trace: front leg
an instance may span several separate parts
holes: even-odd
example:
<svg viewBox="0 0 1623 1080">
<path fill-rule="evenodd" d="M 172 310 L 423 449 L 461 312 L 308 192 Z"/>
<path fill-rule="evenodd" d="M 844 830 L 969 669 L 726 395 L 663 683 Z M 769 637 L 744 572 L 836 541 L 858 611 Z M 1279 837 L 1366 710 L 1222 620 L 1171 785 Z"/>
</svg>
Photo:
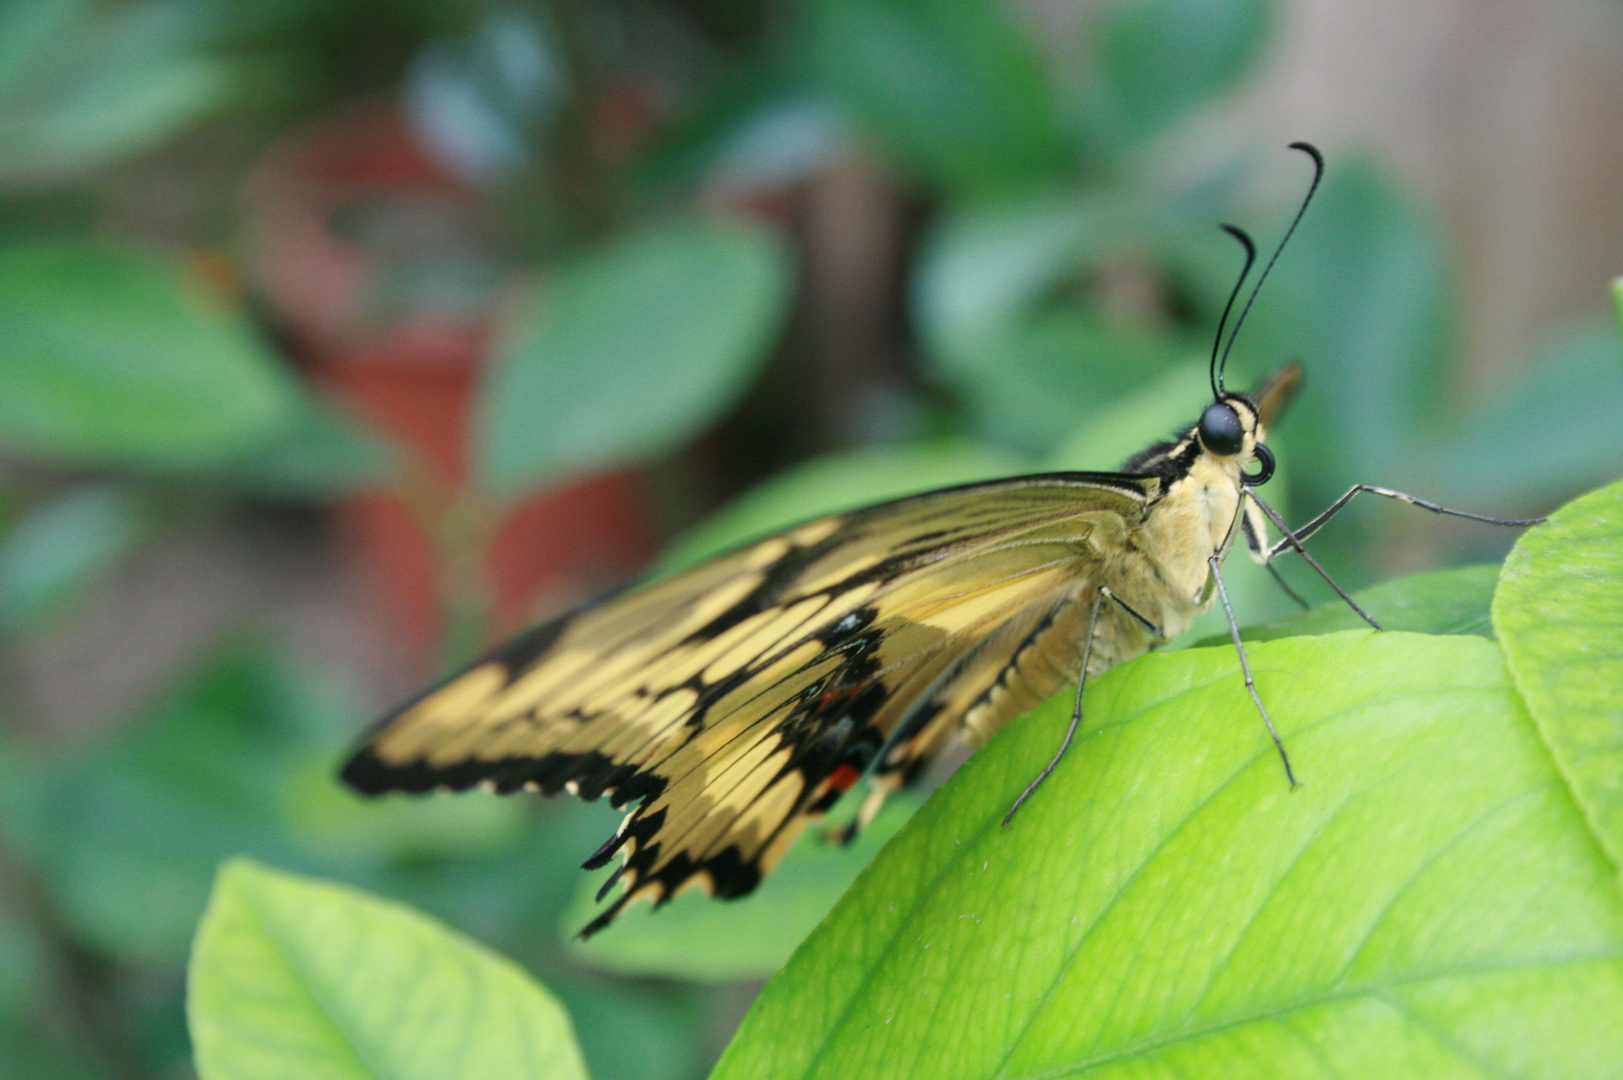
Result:
<svg viewBox="0 0 1623 1080">
<path fill-rule="evenodd" d="M 1237 652 L 1246 688 L 1263 720 L 1282 762 L 1288 782 L 1293 789 L 1298 786 L 1290 760 L 1282 741 L 1256 688 L 1239 627 L 1234 615 L 1221 572 L 1221 554 L 1213 554 L 1208 560 L 1210 571 L 1215 580 L 1219 597 L 1230 629 L 1232 641 Z"/>
<path fill-rule="evenodd" d="M 1276 583 L 1297 605 L 1306 610 L 1311 608 L 1311 604 L 1286 581 L 1273 560 L 1269 549 L 1264 538 L 1265 533 L 1261 525 L 1253 520 L 1252 506 L 1248 506 L 1246 512 L 1241 520 L 1242 533 L 1253 562 L 1265 567 Z"/>
<path fill-rule="evenodd" d="M 1543 523 L 1548 519 L 1542 517 L 1530 519 L 1500 519 L 1453 509 L 1394 490 L 1366 484 L 1356 484 L 1322 512 L 1295 532 L 1295 544 L 1287 537 L 1268 551 L 1269 556 L 1277 555 L 1288 547 L 1300 548 L 1300 543 L 1316 533 L 1359 494 L 1365 492 L 1379 495 L 1441 515 L 1452 516 L 1489 524 L 1505 526 L 1527 526 Z"/>
<path fill-rule="evenodd" d="M 1304 559 L 1361 618 L 1374 629 L 1381 630 L 1381 625 L 1360 606 L 1333 578 L 1304 547 L 1301 538 L 1291 530 L 1280 515 L 1268 504 L 1258 496 L 1253 488 L 1248 486 L 1243 489 L 1246 495 L 1273 523 L 1281 532 L 1284 539 L 1277 545 L 1267 550 L 1265 561 L 1270 560 L 1281 551 L 1288 547 L 1299 553 Z"/>
</svg>

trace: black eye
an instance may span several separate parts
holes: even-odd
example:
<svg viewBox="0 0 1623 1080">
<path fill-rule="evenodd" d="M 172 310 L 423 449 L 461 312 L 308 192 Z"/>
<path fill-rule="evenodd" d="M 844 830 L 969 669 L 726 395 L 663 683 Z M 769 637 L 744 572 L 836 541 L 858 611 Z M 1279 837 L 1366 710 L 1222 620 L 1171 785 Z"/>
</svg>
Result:
<svg viewBox="0 0 1623 1080">
<path fill-rule="evenodd" d="M 1201 442 L 1210 452 L 1223 456 L 1237 455 L 1243 445 L 1243 427 L 1237 411 L 1226 403 L 1217 402 L 1207 407 L 1201 418 L 1198 429 Z"/>
</svg>

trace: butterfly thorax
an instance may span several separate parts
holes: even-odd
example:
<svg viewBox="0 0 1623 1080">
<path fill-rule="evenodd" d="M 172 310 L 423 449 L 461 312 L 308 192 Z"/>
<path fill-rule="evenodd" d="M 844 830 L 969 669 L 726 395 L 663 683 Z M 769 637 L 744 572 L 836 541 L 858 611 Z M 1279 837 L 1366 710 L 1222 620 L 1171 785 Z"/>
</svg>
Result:
<svg viewBox="0 0 1623 1080">
<path fill-rule="evenodd" d="M 1245 470 L 1255 461 L 1256 447 L 1265 436 L 1256 407 L 1241 395 L 1227 395 L 1224 400 L 1236 409 L 1244 429 L 1238 452 L 1224 455 L 1205 448 L 1195 427 L 1175 442 L 1154 446 L 1128 463 L 1127 469 L 1160 476 L 1161 494 L 1147 509 L 1142 522 L 1132 533 L 1132 547 L 1142 555 L 1142 572 L 1119 584 L 1123 600 L 1154 622 L 1167 639 L 1185 632 L 1194 618 L 1210 608 L 1215 598 L 1209 558 L 1225 558 L 1239 533 L 1241 516 L 1258 517 L 1243 493 Z M 1260 537 L 1263 524 L 1260 519 L 1251 522 Z"/>
</svg>

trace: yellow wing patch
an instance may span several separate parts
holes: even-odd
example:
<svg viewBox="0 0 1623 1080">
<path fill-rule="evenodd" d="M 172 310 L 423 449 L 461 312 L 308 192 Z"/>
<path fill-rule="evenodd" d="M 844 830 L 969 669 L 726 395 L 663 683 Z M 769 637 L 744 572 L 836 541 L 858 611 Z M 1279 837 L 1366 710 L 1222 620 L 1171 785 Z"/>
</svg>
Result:
<svg viewBox="0 0 1623 1080">
<path fill-rule="evenodd" d="M 904 782 L 957 731 L 979 740 L 1077 675 L 1084 614 L 1098 586 L 1099 536 L 1120 535 L 1141 520 L 1159 481 L 1103 474 L 1052 474 L 949 489 L 811 522 L 534 628 L 381 722 L 348 764 L 343 779 L 364 793 L 486 786 L 500 792 L 526 789 L 635 803 L 615 835 L 585 865 L 601 866 L 618 852 L 626 889 L 584 932 L 599 930 L 631 899 L 665 900 L 694 884 L 722 897 L 751 892 L 808 823 L 819 817 L 865 772 L 885 787 Z"/>
</svg>

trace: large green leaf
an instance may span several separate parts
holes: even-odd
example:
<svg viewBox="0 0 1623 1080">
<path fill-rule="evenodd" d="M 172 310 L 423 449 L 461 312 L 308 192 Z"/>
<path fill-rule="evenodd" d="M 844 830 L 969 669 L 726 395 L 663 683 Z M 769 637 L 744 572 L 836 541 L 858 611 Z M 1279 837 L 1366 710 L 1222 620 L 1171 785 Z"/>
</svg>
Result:
<svg viewBox="0 0 1623 1080">
<path fill-rule="evenodd" d="M 1208 367 L 1205 361 L 1190 361 L 1174 365 L 1105 409 L 1092 410 L 1051 450 L 1043 467 L 1059 470 L 1115 471 L 1129 458 L 1153 444 L 1191 427 L 1210 400 Z"/>
<path fill-rule="evenodd" d="M 365 1080 L 445 1080 L 502 1077 L 570 1080 L 587 1076 L 566 1014 L 556 1001 L 517 966 L 413 910 L 347 888 L 274 871 L 243 859 L 223 866 L 198 932 L 189 971 L 188 1017 L 201 1080 L 302 1077 Z"/>
<path fill-rule="evenodd" d="M 298 416 L 300 403 L 294 384 L 242 314 L 186 280 L 178 265 L 153 253 L 86 240 L 60 240 L 0 248 L 0 441 L 23 453 L 80 463 L 159 468 L 198 468 L 227 462 L 275 435 Z"/>
<path fill-rule="evenodd" d="M 1516 683 L 1574 796 L 1585 811 L 1614 863 L 1623 869 L 1623 483 L 1615 483 L 1563 507 L 1544 525 L 1529 530 L 1507 558 L 1493 604 L 1493 619 Z"/>
<path fill-rule="evenodd" d="M 808 68 L 849 111 L 856 123 L 877 135 L 883 148 L 933 180 L 963 192 L 977 193 L 1051 180 L 1063 171 L 1068 156 L 1065 141 L 1038 52 L 1001 5 L 984 0 L 815 0 L 803 5 L 804 32 L 796 38 Z"/>
<path fill-rule="evenodd" d="M 954 364 L 975 363 L 974 353 L 984 341 L 1027 314 L 1038 301 L 1087 262 L 1103 253 L 1123 229 L 1116 209 L 1070 195 L 1041 194 L 978 203 L 948 211 L 925 238 L 911 292 L 913 314 L 929 346 Z"/>
<path fill-rule="evenodd" d="M 1252 666 L 1304 784 L 1291 791 L 1225 648 L 1150 655 L 1111 671 L 1090 686 L 1085 732 L 1057 771 L 1006 829 L 1001 816 L 1057 743 L 1068 711 L 1060 698 L 1017 722 L 974 758 L 922 809 L 762 994 L 715 1072 L 715 1077 L 1235 1077 L 1599 1077 L 1613 1075 L 1623 1049 L 1623 905 L 1615 877 L 1539 741 L 1493 643 L 1477 638 L 1355 632 L 1253 645 Z"/>
<path fill-rule="evenodd" d="M 782 242 L 770 232 L 746 224 L 690 222 L 649 227 L 614 242 L 558 272 L 542 286 L 496 344 L 495 366 L 483 391 L 477 427 L 478 463 L 485 484 L 505 494 L 537 487 L 578 472 L 626 462 L 665 450 L 695 435 L 735 401 L 762 360 L 787 306 L 790 281 L 789 258 Z"/>
</svg>

